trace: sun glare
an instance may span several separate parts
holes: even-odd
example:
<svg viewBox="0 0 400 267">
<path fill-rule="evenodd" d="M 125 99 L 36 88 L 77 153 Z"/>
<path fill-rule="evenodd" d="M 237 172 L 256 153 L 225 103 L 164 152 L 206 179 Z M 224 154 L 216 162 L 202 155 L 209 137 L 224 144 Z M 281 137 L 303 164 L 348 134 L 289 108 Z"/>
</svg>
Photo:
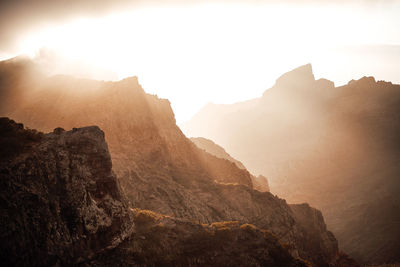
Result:
<svg viewBox="0 0 400 267">
<path fill-rule="evenodd" d="M 71 62 L 116 73 L 114 80 L 134 75 L 139 76 L 139 80 L 147 91 L 171 99 L 178 121 L 188 119 L 193 113 L 210 100 L 228 103 L 259 96 L 269 87 L 280 74 L 299 65 L 311 62 L 321 70 L 327 69 L 333 59 L 326 55 L 322 58 L 318 56 L 337 45 L 373 43 L 380 35 L 382 42 L 390 42 L 380 30 L 379 17 L 374 24 L 368 22 L 367 14 L 343 10 L 333 7 L 319 7 L 307 8 L 299 6 L 267 5 L 235 5 L 223 6 L 205 5 L 184 7 L 142 8 L 98 18 L 77 18 L 68 23 L 39 30 L 21 39 L 20 50 L 33 56 L 43 47 L 53 51 L 67 62 Z M 62 67 L 54 69 L 62 71 Z M 251 92 L 247 88 L 254 88 Z"/>
</svg>

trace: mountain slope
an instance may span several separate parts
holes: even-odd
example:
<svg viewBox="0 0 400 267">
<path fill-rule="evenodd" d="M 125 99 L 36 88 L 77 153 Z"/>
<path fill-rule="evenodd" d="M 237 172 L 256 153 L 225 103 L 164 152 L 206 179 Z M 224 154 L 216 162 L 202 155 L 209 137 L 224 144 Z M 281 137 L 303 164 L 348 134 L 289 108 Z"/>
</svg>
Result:
<svg viewBox="0 0 400 267">
<path fill-rule="evenodd" d="M 305 65 L 281 76 L 272 88 L 267 89 L 261 98 L 236 104 L 207 106 L 182 127 L 189 136 L 202 136 L 214 140 L 230 151 L 231 155 L 242 162 L 254 173 L 262 173 L 268 176 L 271 190 L 291 203 L 307 202 L 322 210 L 329 227 L 339 239 L 340 246 L 352 256 L 366 263 L 387 263 L 400 261 L 400 249 L 399 244 L 400 234 L 398 225 L 400 210 L 399 150 L 400 112 L 400 86 L 381 81 L 376 82 L 373 77 L 365 77 L 341 87 L 334 87 L 333 83 L 324 79 L 314 80 L 311 65 Z"/>
<path fill-rule="evenodd" d="M 216 144 L 212 141 L 205 138 L 199 137 L 195 138 L 190 138 L 191 141 L 196 144 L 196 146 L 217 157 L 220 158 L 226 159 L 232 162 L 238 167 L 241 169 L 246 169 L 244 165 L 239 161 L 230 156 L 224 149 Z M 261 175 L 257 176 L 251 175 L 252 185 L 253 183 L 253 188 L 261 192 L 268 192 L 270 191 L 267 178 Z"/>
<path fill-rule="evenodd" d="M 104 138 L 104 133 L 96 126 L 81 128 L 66 132 L 59 128 L 55 129 L 53 133 L 45 134 L 32 130 L 24 129 L 22 125 L 6 118 L 0 118 L 0 144 L 7 149 L 2 151 L 0 158 L 0 175 L 1 179 L 0 196 L 0 223 L 1 247 L 0 257 L 3 266 L 119 266 L 146 265 L 200 266 L 243 265 L 250 263 L 257 266 L 307 266 L 305 262 L 294 259 L 272 234 L 250 225 L 241 225 L 237 222 L 215 223 L 211 225 L 203 225 L 156 214 L 150 211 L 129 209 L 126 199 L 122 195 L 117 180 L 111 169 L 111 160 Z"/>
<path fill-rule="evenodd" d="M 217 157 L 226 159 L 236 164 L 236 166 L 240 168 L 241 169 L 246 169 L 244 165 L 239 161 L 230 156 L 225 150 L 225 149 L 219 146 L 212 141 L 208 139 L 200 137 L 196 137 L 196 138 L 193 137 L 189 139 L 196 145 L 196 146 Z"/>
<path fill-rule="evenodd" d="M 78 79 L 66 76 L 58 76 L 31 81 L 21 74 L 20 80 L 30 86 L 18 88 L 22 93 L 18 105 L 10 106 L 2 114 L 22 122 L 29 127 L 45 131 L 49 131 L 58 126 L 68 129 L 90 125 L 98 125 L 104 132 L 112 158 L 113 168 L 131 207 L 150 210 L 163 214 L 204 223 L 211 223 L 219 221 L 238 221 L 242 224 L 249 223 L 273 233 L 283 242 L 287 243 L 291 253 L 320 266 L 335 264 L 339 256 L 336 240 L 329 231 L 311 230 L 298 223 L 291 209 L 284 200 L 278 198 L 267 192 L 253 191 L 250 173 L 241 169 L 228 160 L 218 158 L 196 147 L 190 140 L 186 138 L 176 125 L 173 113 L 168 101 L 146 94 L 135 77 L 116 82 L 106 82 Z M 316 235 L 319 243 L 311 252 L 305 244 L 306 236 Z M 1 90 L 15 90 L 12 86 Z M 13 98 L 2 101 L 12 102 Z M 2 81 L 7 81 L 7 77 L 2 77 Z M 317 256 L 315 250 L 320 251 Z"/>
</svg>

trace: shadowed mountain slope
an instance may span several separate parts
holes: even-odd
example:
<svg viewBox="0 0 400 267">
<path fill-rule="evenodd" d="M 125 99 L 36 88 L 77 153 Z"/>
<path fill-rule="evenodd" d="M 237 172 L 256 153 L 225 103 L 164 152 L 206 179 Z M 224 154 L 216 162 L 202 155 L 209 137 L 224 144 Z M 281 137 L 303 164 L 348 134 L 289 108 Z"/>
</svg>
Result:
<svg viewBox="0 0 400 267">
<path fill-rule="evenodd" d="M 32 130 L 24 129 L 22 125 L 6 118 L 0 118 L 0 144 L 7 146 L 0 156 L 0 237 L 0 258 L 3 266 L 130 266 L 134 265 L 155 266 L 212 266 L 231 265 L 242 266 L 250 264 L 257 266 L 308 266 L 305 262 L 293 258 L 272 234 L 251 225 L 241 225 L 237 222 L 227 222 L 204 225 L 160 215 L 150 211 L 129 208 L 111 168 L 111 160 L 104 137 L 104 133 L 96 126 L 80 128 L 68 132 L 58 128 L 52 133 L 45 134 Z"/>
<path fill-rule="evenodd" d="M 87 260 L 106 249 L 112 249 L 118 245 L 133 232 L 132 216 L 128 211 L 128 206 L 121 194 L 117 180 L 111 170 L 111 160 L 104 138 L 104 133 L 97 127 L 87 127 L 67 132 L 59 131 L 45 135 L 32 130 L 25 130 L 22 124 L 18 124 L 6 118 L 0 118 L 0 144 L 7 144 L 7 151 L 0 156 L 0 182 L 1 250 L 0 256 L 3 266 L 38 266 L 73 265 Z"/>
<path fill-rule="evenodd" d="M 338 238 L 340 246 L 352 256 L 366 263 L 400 262 L 399 226 L 400 206 L 400 156 L 400 142 L 399 138 L 400 126 L 400 86 L 389 82 L 377 81 L 372 77 L 364 77 L 356 81 L 352 80 L 346 85 L 335 88 L 333 83 L 324 79 L 314 80 L 311 65 L 305 65 L 283 75 L 260 98 L 231 105 L 208 105 L 182 127 L 189 136 L 202 136 L 214 140 L 230 151 L 231 155 L 242 162 L 252 173 L 262 173 L 268 176 L 271 190 L 291 203 L 307 202 L 322 210 L 329 227 Z"/>
</svg>

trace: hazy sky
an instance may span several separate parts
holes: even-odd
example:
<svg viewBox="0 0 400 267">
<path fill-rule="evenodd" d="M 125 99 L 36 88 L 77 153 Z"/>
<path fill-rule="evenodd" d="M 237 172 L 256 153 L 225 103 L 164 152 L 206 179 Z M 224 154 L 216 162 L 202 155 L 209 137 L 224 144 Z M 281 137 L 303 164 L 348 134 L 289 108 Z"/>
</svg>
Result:
<svg viewBox="0 0 400 267">
<path fill-rule="evenodd" d="M 188 119 L 207 102 L 230 103 L 260 96 L 264 90 L 270 87 L 279 75 L 302 64 L 312 63 L 316 77 L 325 77 L 340 85 L 353 78 L 359 78 L 365 75 L 372 75 L 377 78 L 400 83 L 400 1 L 288 1 L 132 1 L 88 0 L 82 1 L 18 0 L 6 1 L 0 3 L 0 58 L 4 59 L 23 53 L 27 53 L 49 67 L 55 73 L 66 73 L 102 79 L 119 79 L 136 74 L 146 91 L 171 100 L 178 122 Z"/>
</svg>

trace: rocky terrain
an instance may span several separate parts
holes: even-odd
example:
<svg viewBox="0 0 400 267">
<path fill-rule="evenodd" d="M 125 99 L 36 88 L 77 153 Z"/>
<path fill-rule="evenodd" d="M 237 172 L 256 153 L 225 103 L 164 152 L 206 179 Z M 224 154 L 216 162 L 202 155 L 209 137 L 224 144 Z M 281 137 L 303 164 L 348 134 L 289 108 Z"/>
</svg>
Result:
<svg viewBox="0 0 400 267">
<path fill-rule="evenodd" d="M 149 210 L 172 217 L 208 224 L 221 221 L 238 221 L 239 225 L 249 223 L 274 234 L 285 246 L 292 256 L 302 258 L 317 266 L 337 265 L 343 258 L 339 252 L 336 239 L 329 231 L 307 227 L 298 221 L 290 206 L 285 201 L 267 192 L 254 191 L 251 175 L 247 170 L 238 168 L 235 163 L 212 155 L 196 147 L 180 130 L 176 125 L 173 112 L 168 101 L 145 93 L 135 77 L 116 82 L 105 82 L 77 79 L 66 76 L 60 76 L 31 80 L 27 79 L 23 72 L 25 63 L 17 60 L 1 62 L 2 68 L 17 65 L 21 75 L 5 76 L 0 79 L 0 87 L 3 92 L 19 90 L 18 99 L 14 99 L 12 94 L 6 93 L 7 97 L 0 101 L 17 104 L 9 105 L 1 114 L 22 122 L 28 127 L 50 132 L 57 127 L 68 129 L 90 125 L 98 125 L 104 132 L 111 156 L 113 168 L 130 207 Z M 321 216 L 319 224 L 325 224 Z M 23 86 L 29 81 L 30 87 Z M 315 240 L 308 245 L 308 240 Z"/>
<path fill-rule="evenodd" d="M 339 246 L 362 263 L 373 264 L 400 262 L 400 233 L 399 229 L 400 201 L 399 159 L 400 151 L 398 134 L 400 130 L 400 86 L 368 77 L 350 81 L 347 85 L 335 87 L 333 83 L 325 79 L 315 80 L 311 65 L 305 65 L 283 75 L 278 79 L 273 87 L 265 91 L 262 97 L 230 105 L 207 105 L 187 123 L 182 127 L 189 136 L 201 136 L 213 140 L 228 150 L 233 157 L 241 161 L 252 173 L 261 173 L 267 176 L 272 192 L 284 198 L 290 203 L 308 202 L 322 211 L 329 227 L 339 240 Z"/>
<path fill-rule="evenodd" d="M 128 211 L 128 206 L 120 191 L 118 182 L 112 171 L 111 159 L 104 138 L 104 133 L 97 127 L 87 127 L 66 132 L 58 128 L 54 133 L 44 134 L 31 130 L 24 130 L 23 125 L 5 118 L 0 118 L 0 144 L 7 149 L 2 150 L 0 162 L 1 202 L 1 261 L 3 266 L 41 266 L 72 265 L 86 261 L 105 250 L 114 248 L 132 233 L 134 224 L 130 222 L 132 216 Z"/>
<path fill-rule="evenodd" d="M 112 164 L 103 132 L 96 126 L 82 128 L 65 131 L 59 128 L 48 134 L 26 129 L 22 125 L 6 118 L 0 118 L 0 143 L 7 146 L 7 151 L 2 150 L 0 161 L 1 188 L 0 192 L 1 250 L 0 257 L 3 266 L 128 266 L 136 265 L 205 266 L 237 265 L 268 266 L 309 266 L 306 262 L 293 258 L 272 234 L 248 224 L 241 225 L 237 222 L 227 222 L 204 225 L 160 215 L 150 211 L 128 208 L 127 200 L 123 196 L 116 178 L 112 171 Z"/>
<path fill-rule="evenodd" d="M 285 246 L 281 245 L 275 236 L 265 230 L 261 230 L 250 224 L 241 224 L 236 221 L 232 222 L 217 222 L 210 225 L 194 223 L 179 219 L 163 216 L 147 210 L 134 210 L 135 217 L 136 233 L 115 249 L 103 254 L 89 262 L 90 266 L 107 266 L 111 265 L 126 266 L 138 265 L 143 266 L 268 266 L 310 266 L 310 263 L 292 257 Z"/>
<path fill-rule="evenodd" d="M 236 166 L 240 168 L 241 169 L 246 169 L 244 165 L 239 161 L 230 156 L 225 150 L 225 149 L 220 146 L 216 144 L 212 141 L 208 139 L 200 137 L 194 138 L 193 137 L 189 139 L 196 144 L 196 146 L 217 157 L 220 158 L 226 159 L 236 164 Z M 268 192 L 270 191 L 268 182 L 267 178 L 262 175 L 254 176 L 256 175 L 251 175 L 251 177 L 253 188 L 261 192 Z"/>
</svg>

